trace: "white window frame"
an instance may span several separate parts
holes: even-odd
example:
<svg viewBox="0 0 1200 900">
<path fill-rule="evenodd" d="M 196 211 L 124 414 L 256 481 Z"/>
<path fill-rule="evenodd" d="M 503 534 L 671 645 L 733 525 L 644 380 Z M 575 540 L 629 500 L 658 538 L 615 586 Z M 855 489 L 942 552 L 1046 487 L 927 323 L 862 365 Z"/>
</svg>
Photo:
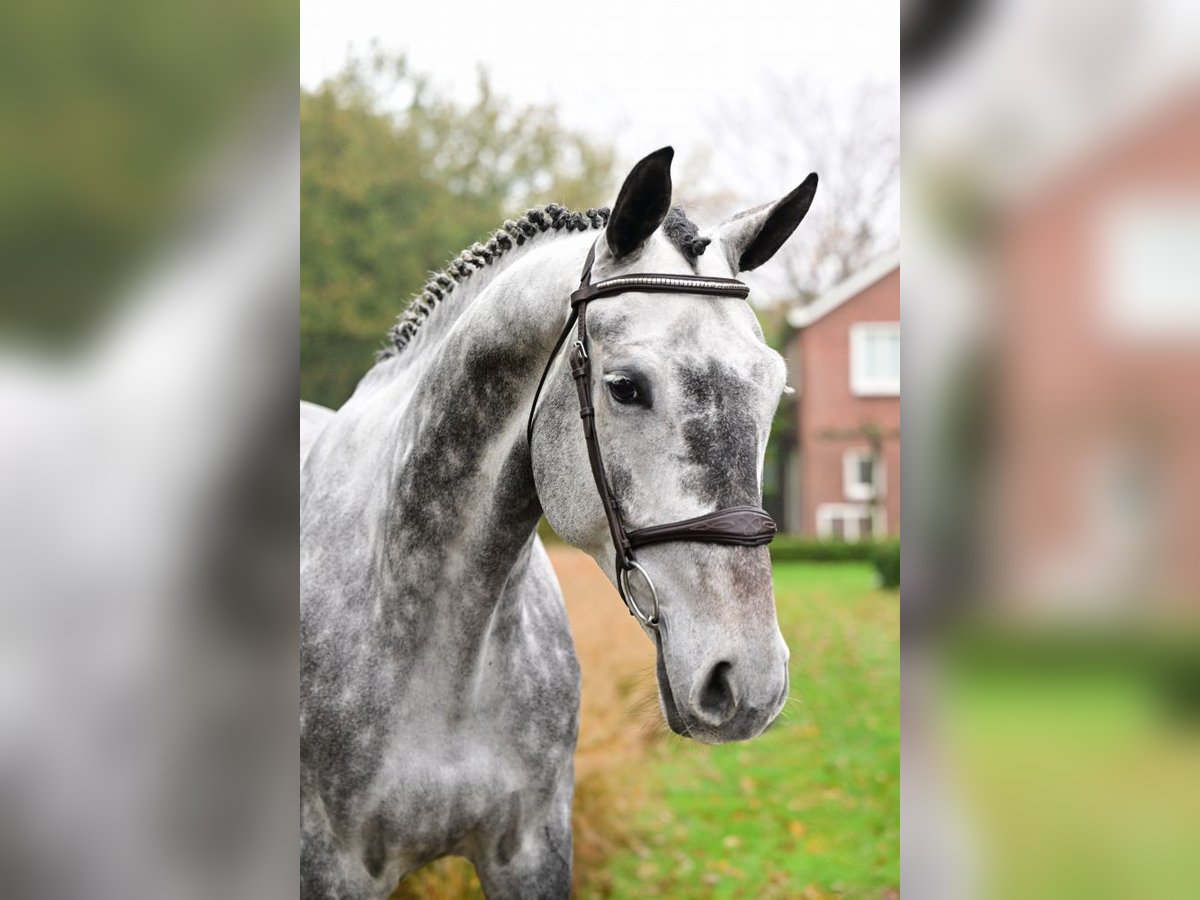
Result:
<svg viewBox="0 0 1200 900">
<path fill-rule="evenodd" d="M 870 378 L 863 370 L 866 340 L 870 335 L 882 333 L 895 334 L 898 343 L 900 339 L 900 322 L 865 322 L 852 325 L 850 329 L 850 383 L 852 393 L 857 396 L 900 396 L 900 376 L 898 371 L 895 378 Z"/>
<path fill-rule="evenodd" d="M 821 539 L 834 539 L 834 520 L 840 517 L 843 521 L 843 539 L 854 544 L 863 538 L 859 528 L 859 520 L 870 517 L 872 521 L 871 533 L 866 538 L 886 536 L 886 510 L 881 505 L 876 507 L 873 516 L 869 505 L 862 503 L 823 503 L 818 505 L 815 513 L 817 533 Z"/>
<path fill-rule="evenodd" d="M 845 451 L 843 455 L 843 488 L 846 499 L 854 501 L 868 501 L 885 497 L 885 479 L 886 469 L 881 458 L 869 448 L 853 448 Z M 866 485 L 858 480 L 860 462 L 865 458 L 870 459 L 872 463 L 872 485 Z"/>
<path fill-rule="evenodd" d="M 1166 194 L 1153 194 L 1122 198 L 1109 204 L 1099 217 L 1096 258 L 1100 261 L 1102 322 L 1114 335 L 1124 338 L 1194 337 L 1200 333 L 1200 306 L 1195 302 L 1197 279 L 1200 273 L 1200 193 L 1193 190 Z"/>
</svg>

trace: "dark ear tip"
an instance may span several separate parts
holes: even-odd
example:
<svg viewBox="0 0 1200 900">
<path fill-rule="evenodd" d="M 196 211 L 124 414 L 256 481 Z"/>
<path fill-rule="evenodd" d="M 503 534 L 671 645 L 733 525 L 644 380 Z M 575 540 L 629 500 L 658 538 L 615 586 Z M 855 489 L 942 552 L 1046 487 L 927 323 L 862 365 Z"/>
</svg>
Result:
<svg viewBox="0 0 1200 900">
<path fill-rule="evenodd" d="M 654 160 L 664 162 L 668 164 L 673 160 L 674 150 L 672 146 L 668 145 L 647 155 L 646 161 Z"/>
<path fill-rule="evenodd" d="M 810 202 L 815 195 L 818 182 L 818 176 L 816 172 L 812 172 L 792 191 L 780 202 L 784 204 L 800 200 Z"/>
<path fill-rule="evenodd" d="M 759 230 L 742 250 L 738 263 L 738 271 L 753 270 L 771 258 L 793 232 L 807 214 L 815 196 L 818 177 L 813 171 L 792 191 L 785 197 L 771 206 Z"/>
</svg>

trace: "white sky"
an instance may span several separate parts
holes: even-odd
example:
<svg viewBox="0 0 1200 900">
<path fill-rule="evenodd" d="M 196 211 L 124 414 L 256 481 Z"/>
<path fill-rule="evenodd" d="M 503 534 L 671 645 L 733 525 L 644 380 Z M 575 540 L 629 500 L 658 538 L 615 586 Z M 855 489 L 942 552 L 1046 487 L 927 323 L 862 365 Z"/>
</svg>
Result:
<svg viewBox="0 0 1200 900">
<path fill-rule="evenodd" d="M 351 49 L 366 53 L 374 39 L 385 49 L 405 51 L 415 68 L 431 76 L 437 86 L 466 101 L 472 98 L 479 64 L 489 70 L 498 93 L 521 102 L 554 102 L 567 125 L 613 139 L 626 164 L 667 143 L 685 158 L 703 146 L 720 109 L 753 100 L 767 76 L 790 78 L 805 74 L 836 98 L 864 80 L 899 80 L 899 0 L 825 0 L 819 3 L 786 3 L 781 0 L 692 0 L 680 3 L 620 0 L 586 5 L 542 0 L 410 2 L 374 0 L 301 0 L 301 85 L 311 88 L 339 70 Z"/>
</svg>

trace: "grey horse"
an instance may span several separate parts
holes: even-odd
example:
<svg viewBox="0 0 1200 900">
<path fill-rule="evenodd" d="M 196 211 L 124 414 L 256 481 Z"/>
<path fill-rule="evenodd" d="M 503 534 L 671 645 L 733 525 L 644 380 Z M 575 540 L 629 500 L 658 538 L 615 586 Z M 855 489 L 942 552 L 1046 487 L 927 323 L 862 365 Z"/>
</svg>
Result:
<svg viewBox="0 0 1200 900">
<path fill-rule="evenodd" d="M 555 362 L 541 396 L 531 449 L 524 430 L 540 373 L 561 328 L 585 258 L 594 245 L 596 279 L 634 271 L 727 277 L 767 261 L 798 226 L 816 193 L 815 174 L 780 201 L 749 210 L 704 233 L 671 204 L 671 149 L 664 147 L 632 168 L 612 209 L 575 213 L 554 205 L 533 210 L 468 250 L 432 279 L 394 328 L 391 346 L 336 413 L 304 403 L 301 413 L 301 894 L 313 898 L 384 898 L 411 870 L 445 855 L 470 858 L 489 898 L 560 898 L 571 892 L 571 818 L 580 675 L 560 589 L 535 527 L 542 513 L 564 540 L 588 553 L 615 580 L 613 548 L 588 462 L 573 385 L 564 360 Z M 784 362 L 765 342 L 753 312 L 745 301 L 635 292 L 595 303 L 589 314 L 597 426 L 614 493 L 629 527 L 679 520 L 737 504 L 760 506 L 763 458 L 771 421 L 786 382 Z M 679 734 L 711 743 L 754 738 L 776 717 L 786 699 L 788 650 L 778 628 L 767 549 L 680 542 L 646 547 L 637 557 L 654 575 L 660 601 L 658 682 L 667 722 Z"/>
</svg>

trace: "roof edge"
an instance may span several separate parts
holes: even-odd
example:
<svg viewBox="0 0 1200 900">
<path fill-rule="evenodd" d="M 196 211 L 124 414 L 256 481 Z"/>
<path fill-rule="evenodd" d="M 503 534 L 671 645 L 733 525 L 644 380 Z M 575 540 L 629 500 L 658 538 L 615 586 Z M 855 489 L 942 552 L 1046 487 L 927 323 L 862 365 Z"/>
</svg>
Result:
<svg viewBox="0 0 1200 900">
<path fill-rule="evenodd" d="M 864 268 L 832 288 L 812 303 L 789 310 L 787 317 L 788 324 L 793 328 L 801 329 L 817 321 L 900 267 L 900 251 L 898 249 L 877 258 Z"/>
</svg>

